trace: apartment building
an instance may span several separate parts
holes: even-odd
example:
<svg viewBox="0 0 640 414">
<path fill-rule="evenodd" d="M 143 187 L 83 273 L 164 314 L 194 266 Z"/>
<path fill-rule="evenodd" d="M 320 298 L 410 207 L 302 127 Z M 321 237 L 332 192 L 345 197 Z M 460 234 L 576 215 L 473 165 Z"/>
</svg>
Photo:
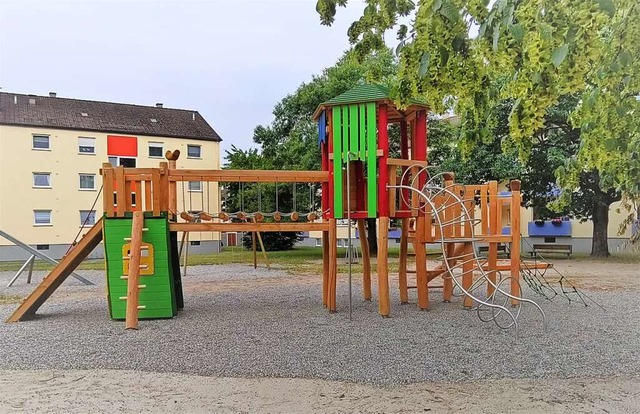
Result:
<svg viewBox="0 0 640 414">
<path fill-rule="evenodd" d="M 62 98 L 51 92 L 47 97 L 2 92 L 0 96 L 0 229 L 52 257 L 59 258 L 65 253 L 84 225 L 90 228 L 102 214 L 102 203 L 100 167 L 104 162 L 131 167 L 154 167 L 164 160 L 164 151 L 179 149 L 182 154 L 177 164 L 178 168 L 207 169 L 220 169 L 220 136 L 197 111 L 167 108 L 160 104 L 145 106 Z M 220 198 L 217 183 L 192 182 L 178 190 L 178 206 L 187 210 L 200 210 L 219 211 Z M 216 233 L 190 234 L 191 251 L 200 252 L 218 251 L 220 247 L 220 235 Z M 27 259 L 29 254 L 0 236 L 0 261 Z M 92 257 L 101 257 L 103 252 L 101 246 L 93 252 Z"/>
</svg>

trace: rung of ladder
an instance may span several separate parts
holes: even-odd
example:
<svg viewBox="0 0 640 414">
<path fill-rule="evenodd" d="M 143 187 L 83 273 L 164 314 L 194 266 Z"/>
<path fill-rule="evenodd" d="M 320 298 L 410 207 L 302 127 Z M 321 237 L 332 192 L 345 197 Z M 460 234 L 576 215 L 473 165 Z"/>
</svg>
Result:
<svg viewBox="0 0 640 414">
<path fill-rule="evenodd" d="M 127 300 L 127 296 L 120 296 L 119 299 L 122 300 Z"/>
<path fill-rule="evenodd" d="M 129 279 L 128 278 L 128 275 L 124 275 L 120 277 L 120 279 L 125 280 Z"/>
<path fill-rule="evenodd" d="M 142 269 L 148 269 L 148 265 L 144 264 L 145 265 L 140 265 L 139 268 Z"/>
<path fill-rule="evenodd" d="M 123 239 L 125 242 L 130 241 L 133 239 L 131 237 L 126 237 Z"/>
<path fill-rule="evenodd" d="M 143 289 L 147 287 L 147 285 L 138 285 L 139 290 L 140 289 Z"/>
<path fill-rule="evenodd" d="M 146 309 L 146 306 L 142 305 L 140 305 L 136 307 L 138 308 L 136 309 L 141 310 Z"/>
</svg>

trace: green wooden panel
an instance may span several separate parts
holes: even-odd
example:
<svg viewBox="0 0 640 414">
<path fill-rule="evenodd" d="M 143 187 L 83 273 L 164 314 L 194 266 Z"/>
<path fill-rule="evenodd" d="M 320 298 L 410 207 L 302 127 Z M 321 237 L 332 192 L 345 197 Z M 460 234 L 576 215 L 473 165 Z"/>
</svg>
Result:
<svg viewBox="0 0 640 414">
<path fill-rule="evenodd" d="M 376 103 L 368 103 L 366 106 L 367 128 L 367 184 L 367 203 L 368 217 L 377 217 L 377 179 L 376 175 L 377 159 L 376 109 Z"/>
<path fill-rule="evenodd" d="M 340 106 L 342 115 L 342 154 L 341 161 L 346 161 L 349 149 L 349 111 L 348 106 Z"/>
<path fill-rule="evenodd" d="M 332 110 L 333 146 L 333 161 L 334 175 L 333 179 L 334 213 L 335 218 L 342 218 L 343 214 L 342 185 L 342 128 L 341 107 L 333 107 Z"/>
<path fill-rule="evenodd" d="M 358 159 L 362 161 L 366 161 L 367 134 L 366 133 L 366 106 L 362 104 L 358 105 L 359 109 L 359 148 Z"/>
<path fill-rule="evenodd" d="M 359 141 L 358 137 L 359 133 L 358 116 L 358 105 L 349 105 L 349 151 L 353 154 L 351 159 L 356 159 L 358 152 Z M 349 161 L 348 153 L 347 155 L 347 161 Z"/>
<path fill-rule="evenodd" d="M 139 311 L 139 319 L 160 318 L 167 318 L 177 315 L 177 308 L 174 288 L 173 271 L 170 265 L 169 230 L 166 216 L 155 218 L 145 216 L 144 226 L 147 230 L 143 232 L 143 241 L 154 246 L 154 275 L 140 275 L 140 284 L 148 286 L 140 291 L 140 304 L 148 308 Z M 123 246 L 129 242 L 124 240 L 131 237 L 132 218 L 119 218 L 115 219 L 105 219 L 104 226 L 104 243 L 106 260 L 109 303 L 111 316 L 114 319 L 125 319 L 126 301 L 118 299 L 127 294 L 127 279 L 120 279 L 123 274 Z"/>
</svg>

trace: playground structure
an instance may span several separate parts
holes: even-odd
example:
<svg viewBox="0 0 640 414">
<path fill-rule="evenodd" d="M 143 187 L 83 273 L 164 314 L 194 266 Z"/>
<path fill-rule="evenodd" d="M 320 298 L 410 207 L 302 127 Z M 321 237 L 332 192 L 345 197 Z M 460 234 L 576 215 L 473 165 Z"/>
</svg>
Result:
<svg viewBox="0 0 640 414">
<path fill-rule="evenodd" d="M 389 98 L 388 89 L 378 85 L 360 85 L 319 106 L 314 115 L 318 125 L 322 171 L 240 170 L 193 170 L 177 168 L 178 151 L 166 152 L 167 161 L 154 168 L 113 167 L 107 163 L 102 166 L 104 216 L 62 260 L 59 264 L 23 302 L 7 321 L 15 322 L 33 315 L 82 260 L 104 239 L 110 310 L 113 319 L 125 319 L 127 328 L 137 328 L 138 319 L 173 317 L 183 305 L 177 233 L 220 231 L 251 232 L 321 231 L 323 243 L 322 302 L 331 313 L 337 310 L 337 251 L 336 220 L 341 219 L 355 220 L 359 229 L 363 264 L 363 295 L 365 300 L 372 300 L 372 268 L 365 228 L 366 218 L 378 218 L 377 298 L 379 314 L 387 318 L 391 313 L 388 250 L 390 219 L 398 219 L 402 230 L 400 245 L 399 287 L 401 303 L 409 303 L 409 274 L 415 274 L 418 309 L 425 310 L 430 307 L 429 282 L 441 277 L 444 302 L 461 295 L 464 308 L 476 310 L 481 321 L 493 321 L 501 328 L 517 327 L 522 304 L 534 306 L 545 320 L 544 312 L 534 301 L 523 298 L 520 282 L 520 182 L 511 181 L 509 192 L 498 192 L 498 182 L 474 185 L 459 185 L 452 173 L 437 173 L 427 164 L 427 104 L 415 101 L 405 108 L 398 108 Z M 178 211 L 179 188 L 192 181 L 211 183 L 302 183 L 321 186 L 321 210 L 305 212 Z M 394 123 L 400 126 L 400 158 L 390 158 L 388 127 Z M 442 258 L 435 266 L 429 266 L 426 253 L 427 243 L 441 246 Z M 509 260 L 498 260 L 498 246 L 506 242 L 511 246 Z M 416 256 L 416 270 L 407 269 L 410 243 Z M 478 243 L 488 243 L 488 258 L 479 257 Z"/>
</svg>

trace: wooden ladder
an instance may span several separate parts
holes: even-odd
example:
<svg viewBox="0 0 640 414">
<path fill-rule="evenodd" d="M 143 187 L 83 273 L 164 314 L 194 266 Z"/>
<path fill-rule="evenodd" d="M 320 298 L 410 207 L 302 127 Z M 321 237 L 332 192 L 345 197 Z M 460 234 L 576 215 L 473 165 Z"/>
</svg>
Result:
<svg viewBox="0 0 640 414">
<path fill-rule="evenodd" d="M 144 213 L 136 210 L 133 214 L 131 239 L 125 238 L 125 242 L 130 241 L 130 247 L 128 256 L 129 262 L 128 275 L 121 277 L 127 280 L 127 296 L 119 298 L 126 301 L 125 329 L 138 329 L 138 311 L 146 307 L 139 305 L 139 291 L 147 286 L 139 284 L 140 270 L 143 266 L 140 265 L 142 248 L 142 237 L 144 229 Z"/>
</svg>

